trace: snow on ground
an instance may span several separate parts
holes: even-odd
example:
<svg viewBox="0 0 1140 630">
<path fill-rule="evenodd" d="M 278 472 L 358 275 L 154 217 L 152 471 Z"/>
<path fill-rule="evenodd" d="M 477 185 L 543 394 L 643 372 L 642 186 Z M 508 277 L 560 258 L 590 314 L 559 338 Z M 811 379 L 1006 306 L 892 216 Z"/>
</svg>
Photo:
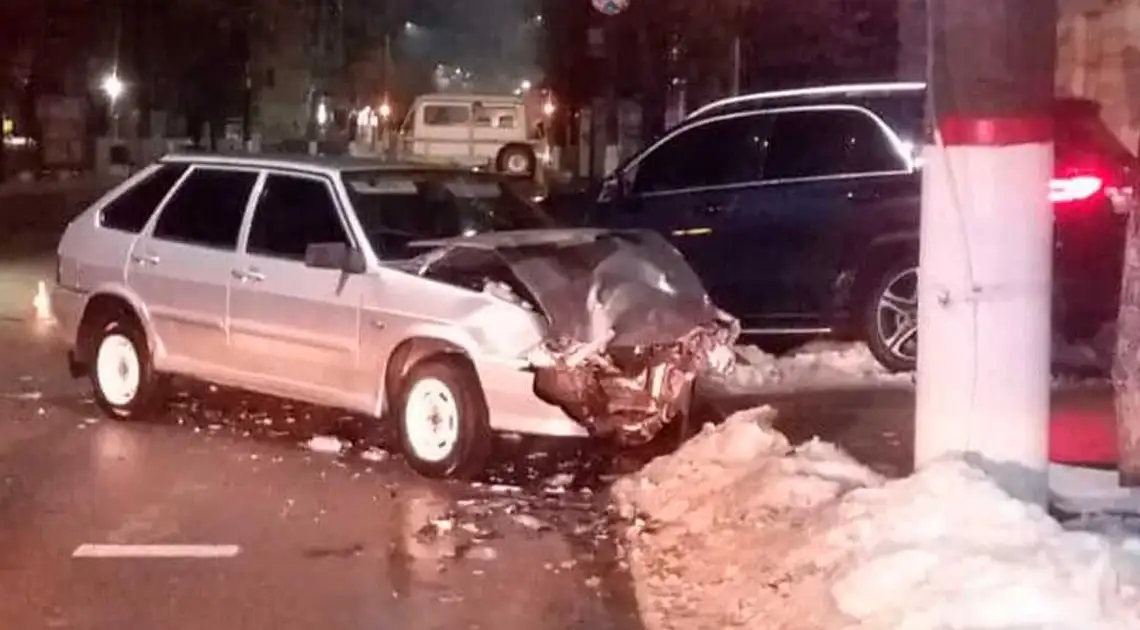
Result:
<svg viewBox="0 0 1140 630">
<path fill-rule="evenodd" d="M 649 630 L 743 628 L 793 630 L 921 630 L 1140 629 L 1140 538 L 1122 539 L 1064 529 L 1039 508 L 1013 500 L 980 471 L 957 459 L 937 462 L 904 479 L 888 482 L 829 444 L 814 441 L 793 449 L 783 435 L 770 428 L 776 412 L 764 407 L 737 413 L 719 427 L 709 427 L 672 455 L 662 457 L 614 486 L 622 513 L 633 522 L 626 534 L 628 553 L 642 615 Z"/>
<path fill-rule="evenodd" d="M 1059 508 L 1067 512 L 1080 515 L 1091 514 L 1125 514 L 1140 515 L 1140 488 L 1122 488 L 1119 484 L 1119 473 L 1115 470 L 1060 464 L 1051 464 L 1049 471 L 1051 501 Z"/>
<path fill-rule="evenodd" d="M 736 368 L 719 383 L 730 391 L 749 391 L 757 389 L 790 386 L 817 385 L 821 387 L 865 383 L 894 384 L 913 384 L 913 373 L 892 374 L 880 365 L 865 344 L 855 343 L 813 342 L 782 356 L 772 355 L 754 346 L 741 346 L 737 348 L 738 362 Z"/>
<path fill-rule="evenodd" d="M 883 368 L 863 343 L 816 341 L 807 344 L 789 353 L 779 356 L 768 353 L 755 346 L 738 346 L 737 351 L 738 364 L 730 374 L 709 384 L 720 387 L 730 392 L 746 392 L 787 388 L 874 386 L 912 386 L 915 378 L 914 372 L 892 373 Z M 1060 343 L 1054 345 L 1055 365 L 1071 371 L 1092 371 L 1108 369 L 1102 355 L 1090 345 L 1075 345 Z M 1103 379 L 1084 379 L 1067 376 L 1057 376 L 1054 383 L 1068 385 L 1088 381 L 1099 382 Z"/>
</svg>

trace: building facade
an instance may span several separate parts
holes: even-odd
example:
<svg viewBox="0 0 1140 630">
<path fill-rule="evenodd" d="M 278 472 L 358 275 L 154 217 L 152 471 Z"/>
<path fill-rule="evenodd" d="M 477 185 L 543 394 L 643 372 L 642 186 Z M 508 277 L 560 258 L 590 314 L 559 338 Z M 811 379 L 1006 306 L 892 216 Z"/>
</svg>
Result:
<svg viewBox="0 0 1140 630">
<path fill-rule="evenodd" d="M 1058 93 L 1089 98 L 1101 103 L 1103 119 L 1126 146 L 1135 149 L 1140 138 L 1140 0 L 1060 0 L 1059 7 L 1056 85 Z"/>
</svg>

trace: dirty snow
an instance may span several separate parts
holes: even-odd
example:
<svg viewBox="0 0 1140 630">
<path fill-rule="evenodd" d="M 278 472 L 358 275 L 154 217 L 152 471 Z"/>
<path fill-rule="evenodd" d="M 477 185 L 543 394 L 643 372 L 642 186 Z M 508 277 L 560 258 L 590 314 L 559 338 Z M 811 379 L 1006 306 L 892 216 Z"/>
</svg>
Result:
<svg viewBox="0 0 1140 630">
<path fill-rule="evenodd" d="M 319 435 L 313 437 L 306 443 L 306 447 L 311 451 L 320 453 L 335 454 L 340 454 L 349 448 L 351 444 L 336 437 Z"/>
<path fill-rule="evenodd" d="M 1052 503 L 1064 511 L 1078 515 L 1111 513 L 1140 515 L 1140 488 L 1122 488 L 1119 484 L 1119 474 L 1115 469 L 1111 470 L 1061 464 L 1051 464 L 1049 470 L 1050 493 Z"/>
<path fill-rule="evenodd" d="M 915 384 L 914 372 L 892 373 L 881 366 L 864 343 L 825 341 L 814 341 L 783 355 L 772 355 L 755 346 L 738 346 L 736 367 L 725 376 L 714 379 L 709 383 L 731 392 L 745 392 L 786 388 L 867 386 L 907 386 Z M 1063 369 L 1058 372 L 1102 372 L 1107 370 L 1112 343 L 1098 337 L 1096 343 L 1080 344 L 1055 343 L 1053 352 L 1055 366 Z M 1054 385 L 1069 385 L 1104 381 L 1102 380 L 1059 375 L 1054 378 Z"/>
<path fill-rule="evenodd" d="M 766 352 L 754 346 L 740 346 L 737 350 L 737 366 L 719 382 L 729 391 L 742 391 L 783 386 L 801 386 L 807 384 L 826 386 L 860 383 L 911 384 L 914 378 L 912 373 L 892 374 L 880 365 L 865 344 L 855 343 L 813 342 L 786 355 L 778 356 Z"/>
<path fill-rule="evenodd" d="M 937 462 L 904 479 L 889 482 L 829 444 L 813 441 L 793 449 L 783 435 L 770 428 L 776 412 L 762 408 L 736 413 L 718 428 L 709 427 L 672 455 L 656 459 L 637 474 L 620 480 L 614 488 L 624 516 L 633 522 L 627 532 L 628 554 L 642 615 L 649 630 L 742 628 L 796 630 L 1091 629 L 1140 630 L 1140 540 L 1065 530 L 1039 508 L 1013 500 L 980 471 L 957 459 Z"/>
</svg>

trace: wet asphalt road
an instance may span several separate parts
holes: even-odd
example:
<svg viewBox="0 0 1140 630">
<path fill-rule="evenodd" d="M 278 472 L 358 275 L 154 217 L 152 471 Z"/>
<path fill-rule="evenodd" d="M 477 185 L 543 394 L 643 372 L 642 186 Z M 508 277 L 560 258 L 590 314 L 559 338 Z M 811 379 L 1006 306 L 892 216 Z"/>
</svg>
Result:
<svg viewBox="0 0 1140 630">
<path fill-rule="evenodd" d="M 396 456 L 364 458 L 356 449 L 339 456 L 307 450 L 302 444 L 314 434 L 335 434 L 358 445 L 385 444 L 383 434 L 363 421 L 332 412 L 187 383 L 165 416 L 145 425 L 103 421 L 90 401 L 86 383 L 68 378 L 61 350 L 44 327 L 28 320 L 36 283 L 52 274 L 41 235 L 20 241 L 31 245 L 0 249 L 10 260 L 0 264 L 0 579 L 0 628 L 168 629 L 447 628 L 543 629 L 640 627 L 632 591 L 605 524 L 605 487 L 615 464 L 579 444 L 505 440 L 484 484 L 430 482 L 410 474 Z M 887 474 L 905 474 L 910 468 L 912 394 L 904 389 L 866 389 L 821 393 L 719 398 L 705 403 L 701 420 L 713 420 L 738 408 L 767 401 L 781 409 L 780 428 L 799 441 L 815 435 L 841 444 L 862 461 Z M 197 545 L 226 558 L 75 558 L 82 545 Z M 1084 388 L 1057 396 L 1058 410 L 1079 409 L 1095 415 L 1112 411 L 1104 389 Z"/>
</svg>

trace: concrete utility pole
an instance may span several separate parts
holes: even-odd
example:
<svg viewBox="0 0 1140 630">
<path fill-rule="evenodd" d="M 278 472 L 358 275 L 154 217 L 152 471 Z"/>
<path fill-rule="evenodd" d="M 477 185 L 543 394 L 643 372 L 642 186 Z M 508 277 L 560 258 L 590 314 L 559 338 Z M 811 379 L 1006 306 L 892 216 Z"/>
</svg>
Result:
<svg viewBox="0 0 1140 630">
<path fill-rule="evenodd" d="M 1115 397 L 1119 483 L 1124 487 L 1140 487 L 1140 213 L 1134 210 L 1129 217 L 1124 255 L 1123 282 L 1120 309 L 1117 324 L 1117 342 L 1112 375 Z"/>
<path fill-rule="evenodd" d="M 919 285 L 919 340 L 915 450 L 916 467 L 949 453 L 979 456 L 1005 487 L 1020 498 L 1042 504 L 1047 501 L 1047 445 L 1050 390 L 1052 213 L 1047 190 L 1053 167 L 1052 116 L 1056 4 L 1039 0 L 930 0 L 930 118 L 935 133 L 924 152 Z"/>
</svg>

